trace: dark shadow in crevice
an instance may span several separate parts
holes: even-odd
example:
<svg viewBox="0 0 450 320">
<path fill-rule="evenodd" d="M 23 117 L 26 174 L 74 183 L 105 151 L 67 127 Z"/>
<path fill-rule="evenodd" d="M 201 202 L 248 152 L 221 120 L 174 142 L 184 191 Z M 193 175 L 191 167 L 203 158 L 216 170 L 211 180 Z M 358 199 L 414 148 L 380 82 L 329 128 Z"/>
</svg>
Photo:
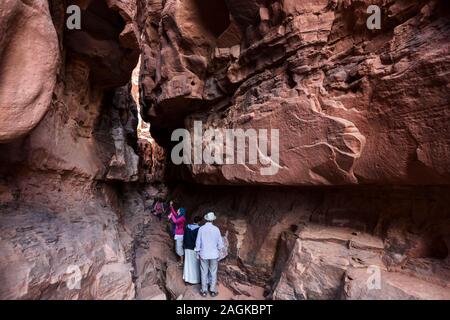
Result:
<svg viewBox="0 0 450 320">
<path fill-rule="evenodd" d="M 201 20 L 200 23 L 207 30 L 211 31 L 217 39 L 229 26 L 230 24 L 230 15 L 226 4 L 224 0 L 193 0 L 198 9 L 199 15 Z"/>
</svg>

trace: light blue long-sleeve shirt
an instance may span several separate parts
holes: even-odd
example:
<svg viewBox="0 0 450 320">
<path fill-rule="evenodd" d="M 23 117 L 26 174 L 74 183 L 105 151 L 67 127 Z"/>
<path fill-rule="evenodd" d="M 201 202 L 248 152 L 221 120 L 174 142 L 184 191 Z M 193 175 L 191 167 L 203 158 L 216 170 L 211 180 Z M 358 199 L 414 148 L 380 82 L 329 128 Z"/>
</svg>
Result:
<svg viewBox="0 0 450 320">
<path fill-rule="evenodd" d="M 224 246 L 222 237 L 219 228 L 215 226 L 210 222 L 208 222 L 200 228 L 197 235 L 195 251 L 199 253 L 200 257 L 203 259 L 219 259 L 219 252 Z"/>
</svg>

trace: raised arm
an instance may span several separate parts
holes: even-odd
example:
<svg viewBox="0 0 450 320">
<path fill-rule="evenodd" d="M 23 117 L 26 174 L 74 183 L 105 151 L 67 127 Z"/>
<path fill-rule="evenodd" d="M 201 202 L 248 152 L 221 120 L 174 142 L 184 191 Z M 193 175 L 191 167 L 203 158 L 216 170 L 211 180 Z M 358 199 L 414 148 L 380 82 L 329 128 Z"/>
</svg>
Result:
<svg viewBox="0 0 450 320">
<path fill-rule="evenodd" d="M 171 204 L 170 206 L 170 212 L 171 212 L 168 217 L 170 219 L 168 220 L 173 220 L 176 224 L 176 221 L 172 219 L 175 217 L 176 219 L 177 214 L 175 210 Z"/>
</svg>

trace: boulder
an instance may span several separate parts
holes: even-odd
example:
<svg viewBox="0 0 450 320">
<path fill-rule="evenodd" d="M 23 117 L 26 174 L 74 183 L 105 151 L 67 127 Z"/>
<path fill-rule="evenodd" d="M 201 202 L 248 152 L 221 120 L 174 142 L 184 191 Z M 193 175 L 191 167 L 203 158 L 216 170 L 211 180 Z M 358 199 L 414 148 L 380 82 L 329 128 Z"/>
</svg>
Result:
<svg viewBox="0 0 450 320">
<path fill-rule="evenodd" d="M 0 143 L 4 143 L 21 137 L 29 133 L 41 120 L 50 108 L 52 98 L 52 94 L 56 84 L 56 78 L 60 63 L 61 57 L 58 45 L 58 36 L 53 23 L 47 0 L 34 1 L 32 5 L 20 1 L 8 0 L 2 2 L 2 12 L 0 16 L 0 105 Z"/>
</svg>

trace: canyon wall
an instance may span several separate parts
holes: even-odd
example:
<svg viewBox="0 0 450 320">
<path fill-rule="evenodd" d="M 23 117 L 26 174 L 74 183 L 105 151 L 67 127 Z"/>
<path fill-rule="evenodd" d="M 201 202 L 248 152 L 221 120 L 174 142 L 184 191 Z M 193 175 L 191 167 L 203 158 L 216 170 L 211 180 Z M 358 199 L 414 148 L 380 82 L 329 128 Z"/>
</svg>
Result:
<svg viewBox="0 0 450 320">
<path fill-rule="evenodd" d="M 151 133 L 158 143 L 166 149 L 167 158 L 175 143 L 170 137 L 175 128 L 187 128 L 194 136 L 194 121 L 201 121 L 203 130 L 210 128 L 223 132 L 227 129 L 279 129 L 279 161 L 276 175 L 261 175 L 262 164 L 229 165 L 215 164 L 190 164 L 175 166 L 167 159 L 168 180 L 178 181 L 171 194 L 178 204 L 186 207 L 193 216 L 213 210 L 219 215 L 218 224 L 230 243 L 230 255 L 222 265 L 221 274 L 227 286 L 237 294 L 247 295 L 241 284 L 264 287 L 268 299 L 426 299 L 450 297 L 449 258 L 450 212 L 444 203 L 449 194 L 450 169 L 450 86 L 449 69 L 450 11 L 445 1 L 373 1 L 217 0 L 211 1 L 191 0 L 139 1 L 138 22 L 142 33 L 141 100 L 143 117 L 151 123 Z M 377 5 L 381 11 L 381 29 L 369 30 L 366 24 L 369 5 Z M 216 151 L 223 160 L 227 152 L 219 141 L 209 140 L 201 146 L 217 146 Z M 380 279 L 379 288 L 370 291 L 367 285 L 375 274 Z"/>
<path fill-rule="evenodd" d="M 445 200 L 450 196 L 450 86 L 449 67 L 450 11 L 444 0 L 309 0 L 89 0 L 69 1 L 43 0 L 28 2 L 5 0 L 0 7 L 0 299 L 197 299 L 197 292 L 183 285 L 166 224 L 147 213 L 155 197 L 174 199 L 177 205 L 186 207 L 190 217 L 214 210 L 219 218 L 217 223 L 229 244 L 229 256 L 221 263 L 219 279 L 234 298 L 298 299 L 450 299 L 450 212 Z M 170 159 L 172 130 L 183 127 L 192 131 L 194 121 L 202 121 L 204 129 L 279 129 L 280 155 L 277 175 L 260 175 L 261 165 L 197 165 L 174 166 Z M 82 7 L 82 30 L 66 29 L 66 8 L 73 3 Z M 371 3 L 381 7 L 381 30 L 367 30 L 367 8 Z M 375 274 L 379 276 L 374 289 L 367 285 Z M 140 55 L 139 74 L 132 74 Z M 139 122 L 139 112 L 147 123 Z"/>
<path fill-rule="evenodd" d="M 0 55 L 0 108 L 2 112 L 0 119 L 0 237 L 0 299 L 130 299 L 136 297 L 132 274 L 133 268 L 129 256 L 132 244 L 130 239 L 121 235 L 128 232 L 120 221 L 123 210 L 120 183 L 137 181 L 139 159 L 136 153 L 137 108 L 130 96 L 130 77 L 139 55 L 137 28 L 133 20 L 136 8 L 132 1 L 31 1 L 2 1 L 0 19 L 2 45 Z M 73 2 L 81 6 L 82 30 L 67 30 L 66 25 L 66 8 Z"/>
<path fill-rule="evenodd" d="M 222 263 L 220 276 L 225 284 L 237 294 L 248 295 L 251 291 L 241 288 L 242 284 L 264 288 L 266 297 L 276 299 L 450 299 L 449 251 L 450 241 L 449 225 L 450 217 L 446 202 L 450 189 L 439 187 L 348 187 L 342 188 L 240 187 L 184 185 L 175 189 L 172 195 L 177 202 L 186 206 L 187 211 L 195 215 L 213 210 L 218 215 L 217 224 L 229 241 L 229 254 L 226 261 Z M 367 285 L 374 276 L 379 276 L 380 286 L 371 290 Z"/>
<path fill-rule="evenodd" d="M 203 128 L 230 129 L 278 129 L 280 156 L 277 175 L 260 175 L 261 164 L 244 166 L 212 165 L 189 165 L 189 170 L 195 181 L 204 184 L 298 185 L 302 186 L 368 184 L 448 184 L 450 180 L 449 85 L 449 8 L 444 1 L 334 1 L 256 0 L 246 1 L 220 0 L 209 1 L 193 0 L 170 0 L 166 1 L 141 1 L 141 23 L 144 38 L 141 77 L 144 114 L 151 123 L 153 136 L 163 145 L 169 144 L 172 129 L 184 126 L 192 130 L 193 120 L 203 121 Z M 370 15 L 365 12 L 370 5 L 378 5 L 381 10 L 381 30 L 367 30 L 366 21 Z"/>
</svg>

